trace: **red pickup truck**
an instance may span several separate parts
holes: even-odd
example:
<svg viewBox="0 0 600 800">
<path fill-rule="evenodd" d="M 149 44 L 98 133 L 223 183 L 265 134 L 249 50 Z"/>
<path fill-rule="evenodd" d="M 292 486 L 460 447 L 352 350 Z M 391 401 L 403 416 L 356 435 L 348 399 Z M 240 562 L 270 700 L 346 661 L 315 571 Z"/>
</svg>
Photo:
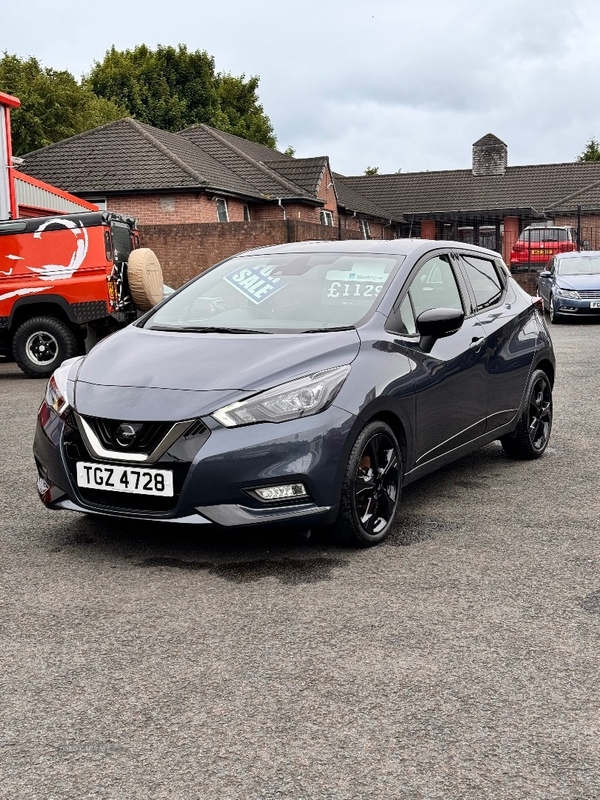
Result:
<svg viewBox="0 0 600 800">
<path fill-rule="evenodd" d="M 32 377 L 47 377 L 64 360 L 88 349 L 99 338 L 136 318 L 138 309 L 147 310 L 162 298 L 162 273 L 152 251 L 140 248 L 136 219 L 118 213 L 99 211 L 45 217 L 14 219 L 0 222 L 0 352 L 13 357 L 23 372 Z"/>
</svg>

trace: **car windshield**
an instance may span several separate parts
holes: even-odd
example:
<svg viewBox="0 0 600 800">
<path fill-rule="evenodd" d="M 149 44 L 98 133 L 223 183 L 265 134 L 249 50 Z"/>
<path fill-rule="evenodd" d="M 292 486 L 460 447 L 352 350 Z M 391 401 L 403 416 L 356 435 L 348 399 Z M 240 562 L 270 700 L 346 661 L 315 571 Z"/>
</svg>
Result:
<svg viewBox="0 0 600 800">
<path fill-rule="evenodd" d="M 405 258 L 400 255 L 337 253 L 268 254 L 236 256 L 203 274 L 172 297 L 144 322 L 145 328 L 207 332 L 308 332 L 353 327 L 373 310 L 381 293 Z"/>
<path fill-rule="evenodd" d="M 581 255 L 574 258 L 568 258 L 559 259 L 557 267 L 557 274 L 562 275 L 600 275 L 600 256 L 589 256 Z"/>
</svg>

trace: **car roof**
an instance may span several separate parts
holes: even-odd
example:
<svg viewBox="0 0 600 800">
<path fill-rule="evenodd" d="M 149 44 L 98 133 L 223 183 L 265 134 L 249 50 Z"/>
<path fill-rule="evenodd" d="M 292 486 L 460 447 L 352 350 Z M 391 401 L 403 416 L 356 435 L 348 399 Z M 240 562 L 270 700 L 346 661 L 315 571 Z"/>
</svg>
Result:
<svg viewBox="0 0 600 800">
<path fill-rule="evenodd" d="M 562 253 L 557 254 L 555 257 L 560 259 L 567 258 L 572 259 L 570 258 L 589 257 L 600 257 L 600 250 L 585 250 L 583 251 L 574 251 Z"/>
<path fill-rule="evenodd" d="M 537 229 L 535 230 L 546 229 L 562 229 L 567 230 L 574 229 L 574 226 L 570 225 L 537 225 L 533 224 L 526 227 L 524 230 Z"/>
<path fill-rule="evenodd" d="M 461 242 L 446 240 L 410 239 L 406 238 L 389 240 L 342 240 L 328 241 L 316 240 L 261 247 L 246 251 L 237 255 L 254 255 L 284 253 L 296 253 L 300 254 L 319 253 L 402 255 L 406 256 L 413 253 L 418 257 L 429 252 L 450 249 L 458 249 L 486 255 L 496 258 L 501 258 L 499 253 L 482 247 Z"/>
</svg>

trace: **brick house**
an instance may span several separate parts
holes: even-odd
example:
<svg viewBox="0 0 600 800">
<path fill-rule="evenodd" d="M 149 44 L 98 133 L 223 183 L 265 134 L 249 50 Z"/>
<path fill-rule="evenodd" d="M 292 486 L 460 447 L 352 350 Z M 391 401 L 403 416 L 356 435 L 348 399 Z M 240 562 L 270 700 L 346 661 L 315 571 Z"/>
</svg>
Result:
<svg viewBox="0 0 600 800">
<path fill-rule="evenodd" d="M 533 223 L 571 225 L 579 228 L 581 241 L 600 250 L 600 162 L 575 162 L 508 167 L 508 146 L 491 133 L 473 143 L 471 169 L 344 177 L 344 184 L 384 208 L 390 215 L 404 220 L 397 228 L 398 235 L 470 242 L 498 250 L 508 263 L 512 246 L 522 229 Z"/>
<path fill-rule="evenodd" d="M 473 143 L 471 169 L 348 177 L 332 172 L 328 157 L 296 158 L 202 124 L 177 133 L 169 133 L 131 119 L 121 119 L 26 155 L 23 171 L 109 209 L 129 212 L 139 218 L 143 241 L 157 252 L 169 283 L 177 285 L 225 257 L 249 247 L 310 239 L 417 237 L 470 242 L 498 250 L 508 263 L 512 245 L 523 228 L 533 223 L 577 226 L 581 243 L 600 250 L 600 162 L 576 162 L 508 167 L 508 146 L 491 133 Z M 526 287 L 533 288 L 534 274 L 518 278 Z"/>
<path fill-rule="evenodd" d="M 346 186 L 342 177 L 332 175 L 328 157 L 296 158 L 201 124 L 173 134 L 127 118 L 99 127 L 25 155 L 22 169 L 36 178 L 50 182 L 108 210 L 124 211 L 138 218 L 144 244 L 156 250 L 168 282 L 178 285 L 224 257 L 252 246 L 310 239 L 364 238 L 392 238 L 399 220 L 351 187 Z"/>
</svg>

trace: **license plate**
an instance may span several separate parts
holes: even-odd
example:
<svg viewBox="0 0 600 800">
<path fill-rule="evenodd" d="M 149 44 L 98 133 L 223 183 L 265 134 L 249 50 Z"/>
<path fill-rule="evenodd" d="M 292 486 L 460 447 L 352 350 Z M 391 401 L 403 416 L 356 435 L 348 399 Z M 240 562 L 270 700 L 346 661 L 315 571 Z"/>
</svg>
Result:
<svg viewBox="0 0 600 800">
<path fill-rule="evenodd" d="M 591 301 L 590 304 L 590 308 L 592 308 L 596 309 L 600 308 L 600 301 Z"/>
<path fill-rule="evenodd" d="M 174 493 L 172 472 L 168 470 L 148 469 L 133 467 L 81 462 L 77 462 L 77 485 L 83 488 L 157 496 L 172 497 Z"/>
<path fill-rule="evenodd" d="M 532 255 L 549 255 L 551 254 L 551 250 L 536 249 L 532 249 L 531 251 Z"/>
</svg>

